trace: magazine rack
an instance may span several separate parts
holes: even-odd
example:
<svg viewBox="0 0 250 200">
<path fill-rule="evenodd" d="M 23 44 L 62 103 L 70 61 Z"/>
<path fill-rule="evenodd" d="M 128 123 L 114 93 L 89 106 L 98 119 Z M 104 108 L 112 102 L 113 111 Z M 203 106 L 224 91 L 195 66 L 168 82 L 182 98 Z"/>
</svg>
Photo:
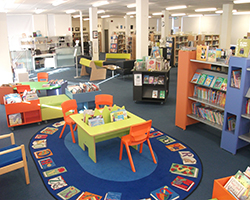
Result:
<svg viewBox="0 0 250 200">
<path fill-rule="evenodd" d="M 214 182 L 213 189 L 212 198 L 216 198 L 222 200 L 235 200 L 236 198 L 228 191 L 224 188 L 224 186 L 230 178 L 230 177 L 231 176 L 219 179 L 215 179 Z"/>
</svg>

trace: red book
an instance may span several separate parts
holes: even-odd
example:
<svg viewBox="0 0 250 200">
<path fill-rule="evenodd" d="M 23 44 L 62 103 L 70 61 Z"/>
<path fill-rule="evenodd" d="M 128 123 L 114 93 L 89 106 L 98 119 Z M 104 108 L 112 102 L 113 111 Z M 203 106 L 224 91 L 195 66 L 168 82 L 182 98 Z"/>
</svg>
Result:
<svg viewBox="0 0 250 200">
<path fill-rule="evenodd" d="M 182 176 L 177 176 L 171 183 L 172 185 L 178 188 L 183 190 L 188 191 L 191 189 L 194 184 L 194 182 L 186 178 L 180 177 Z"/>
</svg>

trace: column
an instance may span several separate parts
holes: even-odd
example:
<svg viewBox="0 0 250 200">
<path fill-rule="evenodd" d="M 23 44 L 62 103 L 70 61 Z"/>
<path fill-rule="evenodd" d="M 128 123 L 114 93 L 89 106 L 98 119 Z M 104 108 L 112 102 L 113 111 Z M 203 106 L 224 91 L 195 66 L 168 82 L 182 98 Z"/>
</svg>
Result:
<svg viewBox="0 0 250 200">
<path fill-rule="evenodd" d="M 98 60 L 99 58 L 98 41 L 98 29 L 97 24 L 98 26 L 97 8 L 95 7 L 90 7 L 89 10 L 89 15 L 90 35 L 90 41 L 92 41 L 92 60 Z"/>
<path fill-rule="evenodd" d="M 148 4 L 149 0 L 136 0 L 136 58 L 140 59 L 144 56 L 147 56 L 148 54 L 148 20 L 149 6 Z"/>
<path fill-rule="evenodd" d="M 126 15 L 125 18 L 125 25 L 126 29 L 125 27 L 125 33 L 126 37 L 130 36 L 130 29 L 131 21 L 130 16 Z"/>
<path fill-rule="evenodd" d="M 6 13 L 0 13 L 0 27 L 1 31 L 0 44 L 1 44 L 0 49 L 0 67 L 1 71 L 0 82 L 1 86 L 3 84 L 12 83 L 13 81 L 13 77 L 11 67 L 11 61 L 9 48 L 8 37 L 7 24 L 7 20 Z"/>
<path fill-rule="evenodd" d="M 166 40 L 166 37 L 170 34 L 169 27 L 169 11 L 165 10 L 163 10 L 162 13 L 163 15 L 161 19 L 161 38 L 165 40 Z"/>
<path fill-rule="evenodd" d="M 227 49 L 231 48 L 230 47 L 231 39 L 232 21 L 232 16 L 233 4 L 224 4 L 223 7 L 223 11 L 221 23 L 222 23 L 221 25 L 220 42 L 220 48 Z"/>
<path fill-rule="evenodd" d="M 80 17 L 80 30 L 81 36 L 80 34 L 81 42 L 81 50 L 83 56 L 84 54 L 84 48 L 83 33 L 83 24 L 82 11 L 79 11 Z"/>
</svg>

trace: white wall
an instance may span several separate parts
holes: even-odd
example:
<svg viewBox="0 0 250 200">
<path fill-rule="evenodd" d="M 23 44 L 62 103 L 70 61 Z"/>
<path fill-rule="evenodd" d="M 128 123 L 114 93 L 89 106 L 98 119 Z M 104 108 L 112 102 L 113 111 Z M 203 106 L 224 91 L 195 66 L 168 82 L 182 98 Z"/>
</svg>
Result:
<svg viewBox="0 0 250 200">
<path fill-rule="evenodd" d="M 72 24 L 71 15 L 54 15 L 55 22 L 54 24 L 55 28 L 56 32 L 55 30 L 55 35 L 52 36 L 57 36 L 72 35 L 72 29 L 71 31 Z"/>
<path fill-rule="evenodd" d="M 44 36 L 48 36 L 48 15 L 32 15 L 33 24 L 32 22 L 32 24 L 33 32 L 40 31 L 43 37 Z"/>
<path fill-rule="evenodd" d="M 201 25 L 200 30 L 201 28 L 201 33 L 216 34 L 220 34 L 220 29 L 221 15 L 215 16 L 202 16 L 201 19 Z"/>
</svg>

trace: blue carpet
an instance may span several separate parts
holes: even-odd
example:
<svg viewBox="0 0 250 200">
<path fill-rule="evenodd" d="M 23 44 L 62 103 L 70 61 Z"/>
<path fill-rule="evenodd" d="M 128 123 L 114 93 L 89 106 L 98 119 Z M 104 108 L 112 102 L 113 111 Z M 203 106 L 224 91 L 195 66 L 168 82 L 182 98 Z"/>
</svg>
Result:
<svg viewBox="0 0 250 200">
<path fill-rule="evenodd" d="M 55 166 L 44 170 L 39 166 L 38 160 L 33 153 L 46 148 L 36 149 L 32 149 L 32 143 L 36 140 L 35 137 L 40 131 L 31 138 L 29 148 L 31 154 L 46 188 L 56 199 L 62 199 L 56 194 L 69 186 L 74 186 L 81 191 L 81 192 L 69 199 L 76 199 L 82 192 L 86 191 L 100 195 L 104 198 L 105 194 L 110 191 L 122 193 L 122 200 L 137 200 L 150 197 L 150 192 L 165 185 L 170 186 L 174 191 L 178 193 L 180 197 L 179 199 L 184 199 L 195 190 L 202 178 L 202 164 L 197 154 L 190 148 L 186 145 L 182 143 L 186 148 L 181 151 L 190 151 L 198 163 L 187 166 L 192 166 L 198 168 L 199 172 L 197 178 L 189 177 L 184 177 L 195 182 L 194 186 L 187 192 L 171 185 L 171 182 L 175 179 L 177 175 L 169 172 L 172 163 L 183 164 L 182 160 L 178 151 L 174 152 L 169 150 L 166 146 L 155 137 L 150 139 L 156 158 L 157 164 L 153 163 L 148 147 L 145 142 L 142 154 L 132 148 L 131 149 L 132 156 L 136 169 L 136 173 L 132 172 L 125 148 L 123 154 L 123 159 L 119 161 L 120 139 L 116 138 L 107 141 L 101 142 L 96 145 L 97 163 L 94 163 L 88 156 L 88 150 L 84 151 L 76 144 L 72 143 L 71 134 L 67 125 L 62 139 L 59 139 L 59 135 L 61 131 L 62 127 L 57 128 L 60 129 L 52 135 L 48 135 L 47 140 L 47 148 L 54 154 L 49 157 L 53 159 Z M 54 191 L 48 184 L 48 179 L 61 175 L 68 185 Z M 52 169 L 62 166 L 66 168 L 67 172 L 57 175 L 48 178 L 44 177 L 43 172 Z M 77 140 L 77 133 L 75 132 L 76 142 Z M 52 127 L 50 124 L 48 127 Z M 176 141 L 176 143 L 181 141 Z"/>
</svg>

